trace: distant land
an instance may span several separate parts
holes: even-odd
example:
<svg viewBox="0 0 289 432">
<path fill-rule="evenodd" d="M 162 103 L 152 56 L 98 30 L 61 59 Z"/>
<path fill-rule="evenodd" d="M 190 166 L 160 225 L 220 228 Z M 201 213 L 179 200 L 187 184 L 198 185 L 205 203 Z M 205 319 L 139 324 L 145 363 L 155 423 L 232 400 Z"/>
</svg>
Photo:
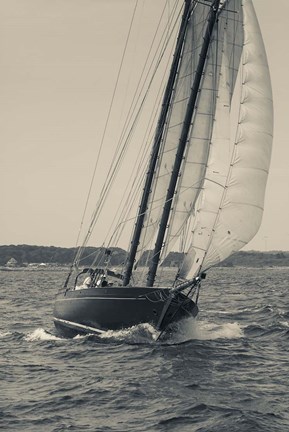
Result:
<svg viewBox="0 0 289 432">
<path fill-rule="evenodd" d="M 18 266 L 25 266 L 33 264 L 41 264 L 65 266 L 71 264 L 76 252 L 76 248 L 66 248 L 50 246 L 16 245 L 2 245 L 0 248 L 0 266 L 5 266 L 9 263 Z M 271 251 L 267 252 L 251 251 L 241 251 L 236 253 L 221 263 L 220 266 L 231 267 L 239 266 L 244 267 L 255 267 L 280 266 L 289 267 L 289 252 L 281 251 Z M 85 257 L 80 264 L 88 267 L 92 262 L 92 257 L 97 251 L 101 259 L 101 266 L 105 260 L 105 248 L 99 248 L 87 247 L 85 250 Z M 117 248 L 111 248 L 112 253 L 111 258 L 111 264 L 114 266 L 122 265 L 125 261 L 126 253 L 123 249 Z M 175 252 L 171 252 L 164 262 L 164 266 L 172 267 L 177 265 L 181 260 L 182 254 Z"/>
<path fill-rule="evenodd" d="M 17 245 L 16 245 L 0 245 L 0 266 L 5 266 L 9 262 L 18 266 L 26 266 L 30 264 L 37 264 L 58 265 L 64 266 L 72 263 L 77 250 L 77 248 L 66 248 L 50 246 Z M 87 266 L 91 264 L 96 253 L 99 253 L 100 259 L 99 265 L 104 264 L 106 258 L 105 253 L 106 248 L 85 247 L 85 256 L 81 262 L 82 265 Z M 119 248 L 111 248 L 112 253 L 111 260 L 111 264 L 115 266 L 119 265 L 125 260 L 126 252 Z"/>
</svg>

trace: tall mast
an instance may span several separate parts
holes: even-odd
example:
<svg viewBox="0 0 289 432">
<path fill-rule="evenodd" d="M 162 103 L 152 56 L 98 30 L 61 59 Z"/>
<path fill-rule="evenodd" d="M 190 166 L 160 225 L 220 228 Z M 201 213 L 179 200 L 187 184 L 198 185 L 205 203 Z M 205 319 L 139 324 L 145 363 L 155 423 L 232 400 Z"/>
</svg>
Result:
<svg viewBox="0 0 289 432">
<path fill-rule="evenodd" d="M 168 189 L 158 233 L 152 258 L 147 278 L 147 286 L 153 286 L 155 279 L 158 265 L 169 218 L 180 169 L 187 143 L 192 118 L 205 65 L 207 55 L 211 40 L 212 34 L 217 18 L 219 8 L 220 0 L 214 0 L 212 3 L 210 12 L 208 18 L 207 25 L 198 64 L 187 107 L 183 125 L 174 164 Z"/>
<path fill-rule="evenodd" d="M 162 140 L 163 133 L 173 91 L 184 41 L 188 21 L 190 14 L 192 0 L 185 0 L 184 10 L 178 36 L 172 64 L 163 99 L 161 112 L 159 118 L 154 140 L 154 142 L 143 192 L 140 204 L 130 249 L 124 274 L 123 285 L 125 286 L 129 283 L 133 268 L 145 217 L 156 165 L 159 156 L 159 152 Z"/>
</svg>

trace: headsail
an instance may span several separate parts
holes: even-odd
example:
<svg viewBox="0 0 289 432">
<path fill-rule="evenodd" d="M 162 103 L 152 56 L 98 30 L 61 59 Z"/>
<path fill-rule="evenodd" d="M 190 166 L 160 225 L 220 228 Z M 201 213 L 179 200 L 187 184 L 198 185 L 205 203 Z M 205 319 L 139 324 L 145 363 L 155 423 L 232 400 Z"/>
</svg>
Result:
<svg viewBox="0 0 289 432">
<path fill-rule="evenodd" d="M 217 113 L 212 139 L 212 150 L 209 157 L 207 170 L 202 195 L 199 199 L 195 218 L 192 225 L 192 240 L 181 272 L 181 276 L 190 278 L 197 274 L 200 268 L 204 270 L 220 262 L 233 253 L 241 248 L 251 240 L 259 229 L 263 212 L 265 190 L 270 162 L 273 130 L 273 116 L 271 84 L 265 50 L 259 26 L 251 0 L 240 2 L 235 0 L 226 2 L 226 8 L 221 12 L 219 23 L 227 21 L 239 26 L 242 33 L 242 55 L 238 67 L 238 73 L 236 82 L 232 89 L 232 94 L 230 100 L 228 129 L 230 144 L 228 149 L 230 161 L 227 167 L 222 167 L 226 152 L 218 153 L 215 149 L 217 143 L 223 140 L 222 135 L 225 129 L 219 127 L 219 119 L 225 118 Z M 231 55 L 225 55 L 231 47 L 228 40 L 224 50 L 223 60 L 229 61 L 228 73 L 231 69 Z M 223 185 L 218 178 L 220 168 L 227 178 Z M 219 86 L 218 92 L 220 96 L 226 94 L 226 87 Z M 227 30 L 227 40 L 231 32 Z"/>
</svg>

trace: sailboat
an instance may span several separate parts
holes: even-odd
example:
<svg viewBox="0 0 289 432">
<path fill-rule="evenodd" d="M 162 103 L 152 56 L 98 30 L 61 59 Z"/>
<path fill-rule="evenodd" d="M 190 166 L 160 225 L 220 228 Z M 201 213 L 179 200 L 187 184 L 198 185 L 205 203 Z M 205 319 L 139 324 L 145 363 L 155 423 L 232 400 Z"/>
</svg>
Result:
<svg viewBox="0 0 289 432">
<path fill-rule="evenodd" d="M 82 333 L 100 334 L 109 330 L 119 330 L 149 322 L 161 335 L 170 330 L 180 321 L 197 316 L 200 287 L 209 269 L 218 264 L 247 244 L 256 234 L 260 226 L 264 207 L 265 191 L 270 162 L 273 131 L 273 105 L 269 70 L 263 41 L 252 0 L 185 0 L 182 4 L 176 41 L 163 93 L 138 208 L 134 221 L 129 250 L 121 268 L 112 268 L 113 245 L 104 246 L 102 257 L 95 258 L 92 265 L 80 269 L 81 254 L 86 252 L 87 241 L 95 223 L 94 216 L 83 244 L 79 249 L 63 286 L 55 298 L 54 322 L 57 329 L 66 336 Z M 164 283 L 160 276 L 166 259 L 177 247 L 181 247 L 178 265 L 170 283 Z M 146 276 L 142 282 L 134 282 L 141 262 Z"/>
</svg>

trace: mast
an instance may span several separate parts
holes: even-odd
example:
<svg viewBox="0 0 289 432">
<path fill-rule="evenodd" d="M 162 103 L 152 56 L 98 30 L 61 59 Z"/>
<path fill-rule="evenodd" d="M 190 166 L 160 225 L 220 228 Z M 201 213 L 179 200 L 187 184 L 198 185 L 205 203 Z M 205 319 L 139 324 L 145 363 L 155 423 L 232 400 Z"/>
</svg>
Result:
<svg viewBox="0 0 289 432">
<path fill-rule="evenodd" d="M 177 73 L 187 26 L 187 22 L 189 18 L 191 9 L 192 0 L 185 0 L 185 5 L 176 45 L 172 64 L 163 99 L 161 112 L 159 118 L 154 140 L 154 142 L 145 183 L 137 217 L 130 249 L 124 274 L 123 285 L 126 286 L 130 280 L 142 230 L 150 193 L 156 165 L 159 156 L 159 152 L 161 144 L 166 120 L 174 87 L 174 85 Z"/>
<path fill-rule="evenodd" d="M 217 19 L 220 1 L 221 0 L 213 0 L 207 23 L 205 34 L 198 64 L 188 103 L 183 126 L 180 138 L 173 168 L 164 206 L 154 250 L 147 278 L 147 286 L 153 286 L 155 279 L 158 265 L 169 218 L 180 169 L 187 143 L 189 133 L 193 114 L 205 65 L 207 55 L 211 40 L 213 30 Z"/>
</svg>

